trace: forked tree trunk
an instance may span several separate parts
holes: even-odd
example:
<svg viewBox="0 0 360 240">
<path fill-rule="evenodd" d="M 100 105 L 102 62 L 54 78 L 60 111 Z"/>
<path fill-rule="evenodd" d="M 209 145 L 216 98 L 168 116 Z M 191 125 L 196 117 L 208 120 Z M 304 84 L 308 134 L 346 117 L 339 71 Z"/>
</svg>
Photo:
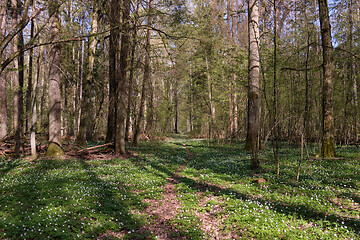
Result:
<svg viewBox="0 0 360 240">
<path fill-rule="evenodd" d="M 254 170 L 260 168 L 260 162 L 258 157 L 259 145 L 259 137 L 260 115 L 259 117 L 260 109 L 260 102 L 259 79 L 260 66 L 259 55 L 259 28 L 258 23 L 259 19 L 258 0 L 248 0 L 248 20 L 249 42 L 249 53 L 248 88 L 248 118 L 247 133 L 245 149 L 252 151 L 252 159 L 251 166 Z"/>
<path fill-rule="evenodd" d="M 52 44 L 49 55 L 50 66 L 49 71 L 49 145 L 47 150 L 46 155 L 52 157 L 61 157 L 64 153 L 61 147 L 61 97 L 60 80 L 61 44 L 56 42 L 59 37 L 59 28 L 60 24 L 59 19 L 59 5 L 57 0 L 50 0 L 49 3 L 49 14 L 52 15 L 50 22 L 50 31 Z"/>
<path fill-rule="evenodd" d="M 6 73 L 1 71 L 0 76 L 0 139 L 1 139 L 7 136 L 7 105 L 6 84 Z M 4 38 L 6 34 L 6 14 L 7 0 L 3 0 L 2 2 L 1 0 L 0 11 L 0 39 Z M 5 59 L 4 54 L 0 54 L 0 59 Z"/>
<path fill-rule="evenodd" d="M 318 0 L 319 6 L 319 12 L 321 29 L 321 33 L 323 53 L 323 74 L 324 78 L 323 83 L 323 131 L 321 152 L 321 156 L 326 157 L 335 157 L 334 134 L 334 122 L 333 103 L 334 83 L 333 74 L 334 68 L 333 53 L 333 49 L 331 35 L 331 28 L 329 16 L 329 11 L 327 3 L 327 0 Z"/>
</svg>

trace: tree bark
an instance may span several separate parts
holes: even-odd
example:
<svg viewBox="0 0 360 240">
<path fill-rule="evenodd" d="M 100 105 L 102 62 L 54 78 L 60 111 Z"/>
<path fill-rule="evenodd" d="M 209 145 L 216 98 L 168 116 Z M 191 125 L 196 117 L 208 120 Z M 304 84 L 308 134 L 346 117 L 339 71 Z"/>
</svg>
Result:
<svg viewBox="0 0 360 240">
<path fill-rule="evenodd" d="M 6 73 L 1 71 L 0 76 L 0 139 L 1 139 L 7 136 L 7 104 L 6 83 Z M 6 34 L 6 14 L 7 0 L 3 0 L 1 3 L 0 8 L 0 39 L 4 38 Z M 0 59 L 4 59 L 5 58 L 5 54 L 4 53 L 0 53 Z"/>
<path fill-rule="evenodd" d="M 131 49 L 130 66 L 130 71 L 128 81 L 128 95 L 127 106 L 126 117 L 125 136 L 125 141 L 129 141 L 129 134 L 131 122 L 130 123 L 131 115 L 132 104 L 133 92 L 133 84 L 135 65 L 135 54 L 137 41 L 136 40 L 137 32 L 136 25 L 136 21 L 133 26 L 132 45 Z"/>
<path fill-rule="evenodd" d="M 14 97 L 14 118 L 15 140 L 15 154 L 20 155 L 23 150 L 23 142 L 22 138 L 23 132 L 23 91 L 24 71 L 23 66 L 24 68 L 24 55 L 22 52 L 18 57 L 14 59 L 14 69 L 17 69 L 13 73 L 13 82 L 15 90 Z M 18 0 L 11 0 L 12 12 L 12 23 L 14 27 L 19 24 L 21 16 L 21 2 Z M 23 40 L 22 29 L 15 37 L 13 43 L 13 53 L 16 53 L 22 49 L 23 45 Z"/>
<path fill-rule="evenodd" d="M 106 141 L 109 142 L 114 141 L 115 134 L 116 130 L 116 104 L 117 98 L 116 100 L 116 95 L 118 88 L 118 82 L 117 82 L 119 74 L 118 70 L 119 48 L 119 44 L 120 34 L 119 30 L 120 22 L 120 1 L 116 0 L 111 0 L 110 7 L 111 7 L 110 12 L 110 25 L 111 31 L 110 29 L 109 48 L 109 94 L 108 117 L 107 128 Z"/>
<path fill-rule="evenodd" d="M 354 141 L 357 142 L 358 140 L 357 126 L 358 118 L 358 95 L 356 75 L 355 62 L 353 51 L 354 51 L 354 30 L 353 9 L 353 0 L 348 0 L 349 22 L 349 56 L 348 73 L 350 83 L 352 83 L 353 95 L 353 120 L 354 128 L 353 133 Z"/>
<path fill-rule="evenodd" d="M 136 124 L 133 140 L 133 145 L 136 146 L 139 144 L 140 136 L 142 131 L 142 127 L 144 119 L 145 105 L 146 100 L 147 88 L 150 77 L 150 44 L 151 32 L 150 28 L 147 29 L 146 38 L 146 43 L 145 47 L 146 53 L 144 67 L 144 73 L 142 91 L 139 109 L 138 118 Z M 149 14 L 151 11 L 152 5 L 151 0 L 149 0 Z M 148 25 L 151 26 L 151 18 L 150 14 L 148 16 Z"/>
<path fill-rule="evenodd" d="M 249 42 L 249 53 L 248 88 L 248 118 L 247 133 L 245 149 L 252 151 L 252 158 L 251 167 L 254 169 L 260 169 L 260 162 L 258 158 L 259 145 L 260 107 L 259 75 L 260 66 L 259 49 L 259 28 L 258 23 L 259 19 L 258 0 L 248 0 L 248 20 Z"/>
<path fill-rule="evenodd" d="M 52 157 L 58 157 L 64 155 L 61 145 L 61 96 L 60 81 L 61 43 L 54 43 L 51 47 L 49 55 L 50 66 L 49 71 L 49 145 L 47 150 L 46 155 Z M 59 17 L 59 5 L 58 0 L 50 0 L 49 3 L 49 14 L 52 15 L 50 22 L 50 31 L 51 41 L 54 42 L 59 38 L 59 28 L 60 24 Z"/>
<path fill-rule="evenodd" d="M 123 0 L 122 16 L 123 24 L 122 31 L 121 42 L 120 65 L 120 71 L 117 95 L 117 123 L 115 139 L 115 152 L 119 154 L 126 154 L 125 143 L 125 124 L 126 102 L 126 89 L 127 77 L 128 55 L 130 44 L 129 39 L 130 23 L 129 18 L 130 20 L 130 0 Z"/>
<path fill-rule="evenodd" d="M 30 135 L 31 155 L 32 159 L 36 159 L 37 155 L 36 146 L 36 136 L 37 114 L 37 105 L 36 107 L 37 89 L 38 81 L 40 70 L 39 72 L 40 66 L 40 57 L 38 58 L 37 67 L 37 71 L 35 72 L 34 83 L 31 87 L 32 87 L 31 91 L 30 92 L 30 106 L 28 111 L 27 109 L 27 114 L 29 118 L 29 130 L 31 131 Z M 32 82 L 32 69 L 31 72 L 32 66 L 33 53 L 32 51 L 28 54 L 30 54 L 29 59 L 30 57 L 29 64 L 29 77 L 28 79 L 29 83 Z M 33 19 L 31 22 L 31 39 L 33 38 L 34 34 L 33 34 L 35 29 L 37 25 L 35 23 Z M 32 9 L 35 10 L 37 2 L 38 1 L 34 0 Z M 31 124 L 30 121 L 30 111 L 31 113 Z"/>
<path fill-rule="evenodd" d="M 331 35 L 331 28 L 329 16 L 329 11 L 328 7 L 327 0 L 318 0 L 321 31 L 322 44 L 323 52 L 323 96 L 323 131 L 321 152 L 321 156 L 326 157 L 335 157 L 334 134 L 334 121 L 333 104 L 334 82 L 333 76 L 334 68 L 333 53 L 333 49 Z"/>
<path fill-rule="evenodd" d="M 94 36 L 98 30 L 98 16 L 96 6 L 96 2 L 93 3 L 94 9 L 92 15 L 91 30 L 90 35 L 93 35 L 89 39 L 89 45 L 87 61 L 87 69 L 86 74 L 85 81 L 83 85 L 83 96 L 81 116 L 80 124 L 78 133 L 76 139 L 75 143 L 86 148 L 87 144 L 87 138 L 88 120 L 90 117 L 89 113 L 91 108 L 90 103 L 91 96 L 90 91 L 91 86 L 94 81 L 94 65 L 97 40 L 96 36 Z"/>
</svg>

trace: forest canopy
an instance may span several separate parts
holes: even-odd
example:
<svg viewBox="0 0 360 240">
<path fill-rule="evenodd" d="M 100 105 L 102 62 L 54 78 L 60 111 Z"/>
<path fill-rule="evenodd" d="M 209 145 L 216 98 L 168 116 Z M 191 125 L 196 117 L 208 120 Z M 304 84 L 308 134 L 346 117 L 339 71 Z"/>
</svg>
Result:
<svg viewBox="0 0 360 240">
<path fill-rule="evenodd" d="M 16 154 L 22 153 L 30 135 L 35 155 L 36 134 L 43 137 L 47 135 L 50 145 L 55 143 L 53 151 L 61 155 L 61 142 L 75 141 L 77 145 L 86 146 L 87 142 L 101 139 L 113 143 L 116 153 L 126 154 L 125 142 L 129 141 L 136 145 L 142 139 L 154 139 L 169 133 L 186 133 L 191 136 L 213 139 L 247 139 L 246 147 L 253 141 L 255 153 L 262 143 L 284 141 L 300 142 L 302 138 L 310 142 L 322 142 L 323 147 L 338 144 L 356 144 L 358 140 L 358 103 L 359 15 L 359 3 L 353 0 L 339 1 L 278 0 L 274 1 L 212 0 L 148 0 L 101 1 L 53 0 L 49 1 L 33 0 L 2 0 L 0 13 L 1 85 L 0 138 L 14 137 Z M 331 147 L 321 150 L 323 156 L 336 156 Z"/>
</svg>

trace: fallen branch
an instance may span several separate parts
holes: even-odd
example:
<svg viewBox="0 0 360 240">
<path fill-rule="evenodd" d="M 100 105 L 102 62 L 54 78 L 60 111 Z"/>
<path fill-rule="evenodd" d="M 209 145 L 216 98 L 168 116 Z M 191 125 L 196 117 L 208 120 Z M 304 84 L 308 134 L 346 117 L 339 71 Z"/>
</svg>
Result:
<svg viewBox="0 0 360 240">
<path fill-rule="evenodd" d="M 91 147 L 79 150 L 78 153 L 85 152 L 87 151 L 96 149 L 101 148 L 106 146 L 110 146 L 114 144 L 111 142 L 109 143 L 104 144 Z"/>
</svg>

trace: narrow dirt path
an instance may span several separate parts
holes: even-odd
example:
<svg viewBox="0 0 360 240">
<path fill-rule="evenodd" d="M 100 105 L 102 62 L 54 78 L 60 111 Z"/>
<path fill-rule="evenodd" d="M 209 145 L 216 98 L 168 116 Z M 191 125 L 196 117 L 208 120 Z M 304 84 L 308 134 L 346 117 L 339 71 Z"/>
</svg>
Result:
<svg viewBox="0 0 360 240">
<path fill-rule="evenodd" d="M 144 212 L 149 215 L 152 220 L 146 230 L 150 231 L 160 240 L 177 239 L 173 237 L 177 235 L 178 231 L 171 223 L 170 220 L 176 216 L 176 215 L 182 207 L 180 202 L 178 201 L 177 196 L 176 185 L 179 181 L 179 174 L 186 166 L 189 161 L 193 158 L 193 154 L 186 147 L 186 143 L 184 143 L 183 147 L 187 152 L 187 161 L 178 168 L 177 171 L 168 178 L 167 179 L 168 183 L 163 187 L 163 199 L 158 199 L 152 200 L 148 203 L 150 204 Z"/>
</svg>

